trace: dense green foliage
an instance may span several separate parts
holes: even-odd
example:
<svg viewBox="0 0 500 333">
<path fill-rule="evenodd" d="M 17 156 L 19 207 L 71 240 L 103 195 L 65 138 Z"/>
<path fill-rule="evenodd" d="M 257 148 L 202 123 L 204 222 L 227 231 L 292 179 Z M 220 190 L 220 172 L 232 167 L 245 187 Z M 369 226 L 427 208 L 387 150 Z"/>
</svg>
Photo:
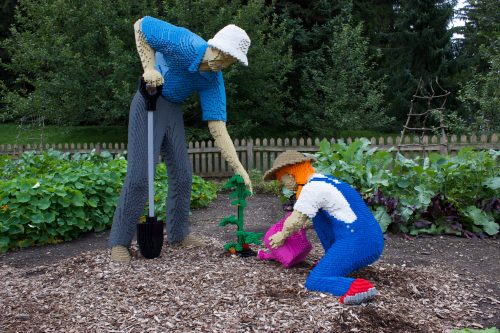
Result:
<svg viewBox="0 0 500 333">
<path fill-rule="evenodd" d="M 455 0 L 369 1 L 363 0 L 313 1 L 271 0 L 144 1 L 117 0 L 112 2 L 59 0 L 55 1 L 20 0 L 7 2 L 0 8 L 3 20 L 0 26 L 0 55 L 5 68 L 0 77 L 0 121 L 15 121 L 33 115 L 40 115 L 49 123 L 98 125 L 103 124 L 124 125 L 127 118 L 128 106 L 141 70 L 134 43 L 132 23 L 142 15 L 151 15 L 189 29 L 207 39 L 227 23 L 234 23 L 244 28 L 253 40 L 249 53 L 250 67 L 235 65 L 225 72 L 230 133 L 235 137 L 260 136 L 264 133 L 282 133 L 286 135 L 329 136 L 346 129 L 400 130 L 409 110 L 409 102 L 421 78 L 427 85 L 437 77 L 443 88 L 451 91 L 446 110 L 451 131 L 482 131 L 491 132 L 500 130 L 498 75 L 499 23 L 498 0 L 471 0 L 460 16 L 468 22 L 461 31 L 448 27 L 454 13 Z M 187 124 L 196 138 L 208 138 L 209 134 L 201 120 L 197 98 L 193 97 L 185 103 Z M 452 39 L 453 32 L 462 32 L 464 39 Z M 15 3 L 19 6 L 13 16 Z M 12 22 L 11 31 L 5 30 Z"/>
<path fill-rule="evenodd" d="M 463 329 L 454 329 L 450 332 L 453 333 L 499 333 L 500 331 L 495 327 L 490 327 L 492 328 L 480 329 L 465 328 Z"/>
<path fill-rule="evenodd" d="M 276 124 L 284 123 L 289 109 L 286 104 L 291 98 L 286 83 L 286 75 L 291 70 L 293 63 L 290 42 L 294 30 L 286 19 L 273 15 L 271 7 L 266 6 L 263 0 L 252 0 L 248 1 L 236 0 L 229 1 L 221 0 L 211 0 L 196 2 L 189 2 L 181 0 L 174 0 L 165 4 L 163 19 L 176 25 L 185 27 L 195 32 L 206 40 L 210 39 L 217 31 L 230 22 L 243 28 L 248 34 L 251 40 L 251 46 L 248 53 L 249 67 L 239 65 L 231 66 L 224 74 L 227 97 L 228 118 L 232 134 L 238 137 L 243 137 L 256 132 L 263 128 L 275 128 Z M 194 99 L 188 106 L 186 116 L 188 123 L 198 126 L 201 119 L 198 102 Z"/>
<path fill-rule="evenodd" d="M 126 171 L 127 163 L 124 157 L 119 156 L 114 158 L 108 153 L 104 152 L 99 155 L 93 153 L 82 155 L 77 154 L 70 158 L 68 154 L 55 151 L 49 151 L 40 155 L 31 152 L 25 153 L 16 161 L 4 155 L 0 161 L 0 242 L 0 253 L 10 249 L 58 242 L 75 238 L 82 233 L 93 230 L 100 231 L 110 226 L 118 197 Z M 206 182 L 199 177 L 194 176 L 191 200 L 191 208 L 204 207 L 216 197 L 215 186 Z M 156 206 L 157 216 L 165 218 L 165 199 L 167 188 L 167 180 L 165 168 L 160 165 L 157 169 L 155 199 L 160 203 Z"/>
<path fill-rule="evenodd" d="M 192 182 L 191 203 L 190 207 L 194 209 L 206 207 L 211 202 L 217 198 L 217 187 L 212 183 L 206 181 L 201 177 L 194 175 Z M 162 163 L 157 165 L 155 177 L 155 187 L 154 191 L 155 209 L 155 216 L 160 220 L 166 221 L 166 200 L 168 192 L 168 181 L 167 172 L 165 164 Z M 144 215 L 147 216 L 147 204 L 144 210 Z"/>
<path fill-rule="evenodd" d="M 0 5 L 0 42 L 10 36 L 9 29 L 10 25 L 14 22 L 14 15 L 13 15 L 17 1 L 18 0 L 4 0 Z M 1 96 L 7 91 L 5 84 L 14 80 L 14 75 L 4 70 L 0 70 L 0 104 L 0 108 L 2 108 L 3 104 Z M 3 63 L 9 63 L 10 59 L 7 51 L 0 45 L 0 69 L 2 64 Z"/>
<path fill-rule="evenodd" d="M 17 161 L 3 160 L 0 190 L 0 224 L 0 251 L 4 252 L 10 248 L 24 247 L 58 242 L 75 238 L 81 233 L 92 230 L 101 231 L 110 225 L 115 203 L 120 190 L 121 181 L 126 170 L 126 162 L 124 158 L 113 159 L 105 155 L 76 156 L 72 161 L 67 155 L 53 151 L 40 155 L 26 153 Z"/>
<path fill-rule="evenodd" d="M 453 86 L 448 79 L 452 58 L 452 45 L 451 40 L 452 32 L 448 29 L 448 25 L 453 17 L 453 8 L 456 2 L 447 0 L 412 0 L 393 3 L 395 7 L 394 20 L 392 30 L 384 33 L 386 41 L 382 49 L 383 56 L 382 65 L 384 73 L 389 73 L 387 100 L 390 104 L 391 115 L 396 116 L 401 120 L 405 120 L 410 107 L 409 102 L 420 80 L 426 83 L 426 88 L 430 90 L 428 85 L 437 78 L 443 87 L 450 90 Z"/>
<path fill-rule="evenodd" d="M 136 4 L 130 1 L 122 0 L 110 2 L 94 0 L 78 1 L 59 0 L 46 2 L 34 1 L 20 1 L 15 18 L 16 24 L 11 37 L 2 45 L 10 52 L 11 61 L 7 68 L 16 74 L 16 79 L 13 83 L 15 88 L 5 98 L 8 106 L 3 116 L 8 119 L 17 118 L 35 113 L 54 123 L 64 123 L 89 124 L 119 122 L 125 120 L 131 96 L 140 72 L 140 63 L 134 50 L 135 45 L 132 27 L 135 18 L 152 12 L 154 1 L 141 1 Z"/>
<path fill-rule="evenodd" d="M 333 175 L 349 183 L 359 191 L 373 210 L 384 231 L 390 226 L 394 229 L 415 235 L 421 233 L 447 233 L 459 235 L 495 235 L 499 232 L 500 209 L 500 182 L 499 151 L 473 151 L 469 149 L 463 149 L 455 156 L 444 156 L 437 154 L 431 154 L 425 158 L 418 157 L 411 159 L 405 157 L 398 153 L 371 148 L 368 140 L 362 138 L 349 145 L 341 142 L 332 145 L 326 140 L 322 141 L 316 167 L 319 172 Z"/>
<path fill-rule="evenodd" d="M 461 55 L 459 59 L 462 69 L 463 84 L 459 96 L 464 106 L 464 117 L 468 122 L 469 128 L 474 131 L 492 131 L 500 129 L 500 78 L 499 74 L 500 68 L 500 12 L 498 8 L 499 3 L 495 0 L 471 0 L 464 10 L 463 16 L 469 19 L 463 29 L 464 38 Z"/>
<path fill-rule="evenodd" d="M 311 132 L 326 136 L 331 135 L 332 131 L 347 128 L 354 130 L 363 129 L 369 122 L 371 129 L 378 129 L 387 128 L 391 120 L 384 115 L 383 98 L 384 87 L 383 79 L 371 80 L 367 40 L 361 36 L 362 25 L 353 26 L 351 19 L 344 22 L 331 22 L 331 38 L 317 50 L 312 51 L 302 58 L 303 67 L 301 77 L 299 108 L 304 112 L 296 112 L 292 118 L 294 125 L 304 128 L 298 134 L 305 135 Z M 330 125 L 325 127 L 325 123 Z"/>
</svg>

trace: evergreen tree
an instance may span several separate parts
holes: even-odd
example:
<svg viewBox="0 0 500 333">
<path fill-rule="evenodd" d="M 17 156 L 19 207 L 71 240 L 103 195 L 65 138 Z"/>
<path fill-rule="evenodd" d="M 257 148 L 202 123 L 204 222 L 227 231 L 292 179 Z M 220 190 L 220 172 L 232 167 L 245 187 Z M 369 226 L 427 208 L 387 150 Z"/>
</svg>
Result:
<svg viewBox="0 0 500 333">
<path fill-rule="evenodd" d="M 298 23 L 293 41 L 294 56 L 296 60 L 294 68 L 289 77 L 292 93 L 295 98 L 291 101 L 292 111 L 286 118 L 288 128 L 296 135 L 331 135 L 338 129 L 380 129 L 382 124 L 387 126 L 391 120 L 385 116 L 385 110 L 383 106 L 384 76 L 376 77 L 372 56 L 369 51 L 369 39 L 362 37 L 363 25 L 353 19 L 353 2 L 349 0 L 332 1 L 316 0 L 306 2 L 281 0 L 275 2 L 279 11 L 285 13 Z"/>
<path fill-rule="evenodd" d="M 208 0 L 200 2 L 187 2 L 183 0 L 174 0 L 169 2 L 163 7 L 164 15 L 163 19 L 176 25 L 183 26 L 196 33 L 206 40 L 212 38 L 217 31 L 230 23 L 238 25 L 247 32 L 251 40 L 251 44 L 248 54 L 249 66 L 233 65 L 224 71 L 227 98 L 228 124 L 229 130 L 234 137 L 261 136 L 267 133 L 274 133 L 284 127 L 286 116 L 289 112 L 289 107 L 286 103 L 290 98 L 290 92 L 287 83 L 287 75 L 293 67 L 293 60 L 290 46 L 294 28 L 285 16 L 279 17 L 273 14 L 273 6 L 267 6 L 263 0 Z M 199 128 L 207 128 L 202 122 L 197 98 L 193 98 L 185 107 L 187 124 Z"/>
<path fill-rule="evenodd" d="M 117 122 L 126 123 L 131 96 L 137 85 L 137 79 L 141 73 L 141 66 L 136 50 L 132 24 L 140 17 L 147 14 L 155 15 L 154 0 L 134 3 L 128 0 L 107 1 L 93 0 L 78 1 L 68 0 L 47 1 L 21 0 L 15 15 L 15 25 L 11 37 L 2 44 L 9 53 L 12 62 L 7 65 L 8 70 L 16 75 L 15 87 L 4 97 L 8 107 L 2 112 L 5 118 L 15 119 L 23 116 L 36 114 L 42 116 L 49 122 L 81 124 L 99 124 Z"/>
<path fill-rule="evenodd" d="M 500 4 L 498 0 L 469 0 L 467 5 L 463 8 L 459 16 L 465 23 L 464 27 L 459 31 L 463 36 L 463 44 L 460 53 L 461 58 L 466 59 L 470 62 L 465 66 L 471 70 L 478 70 L 482 72 L 488 71 L 490 67 L 487 60 L 483 59 L 480 54 L 480 50 L 481 46 L 487 46 L 492 45 L 499 36 L 500 32 L 500 15 L 499 6 Z"/>
<path fill-rule="evenodd" d="M 453 9 L 455 5 L 455 0 L 410 0 L 406 1 L 400 1 L 393 6 L 395 18 L 393 31 L 383 34 L 388 46 L 382 49 L 383 56 L 382 65 L 383 71 L 388 74 L 388 85 L 386 100 L 390 108 L 389 114 L 398 118 L 400 123 L 406 119 L 409 110 L 411 97 L 415 91 L 420 79 L 427 83 L 433 82 L 437 77 L 445 90 L 450 83 L 448 79 L 453 58 L 451 43 L 452 32 L 448 29 L 448 25 L 453 16 Z"/>
<path fill-rule="evenodd" d="M 329 24 L 333 25 L 331 39 L 319 49 L 307 53 L 302 60 L 303 65 L 301 81 L 299 107 L 292 120 L 302 131 L 303 136 L 312 134 L 322 136 L 332 135 L 334 131 L 345 129 L 353 130 L 366 129 L 382 129 L 392 121 L 385 114 L 383 103 L 384 82 L 383 78 L 376 80 L 370 79 L 370 73 L 373 69 L 368 52 L 368 40 L 362 37 L 362 24 L 353 26 L 351 21 L 347 18 L 346 22 L 336 23 L 332 20 Z M 346 20 L 338 18 L 336 22 Z"/>
<path fill-rule="evenodd" d="M 459 58 L 462 69 L 460 78 L 462 87 L 459 97 L 464 104 L 464 111 L 461 115 L 473 131 L 483 131 L 492 132 L 500 130 L 500 114 L 499 110 L 500 104 L 500 61 L 500 12 L 498 8 L 499 0 L 470 0 L 468 5 L 463 10 L 462 17 L 466 22 L 462 32 L 464 36 Z"/>
<path fill-rule="evenodd" d="M 386 47 L 387 42 L 386 35 L 394 32 L 395 26 L 395 9 L 398 3 L 398 0 L 381 0 L 377 1 L 367 0 L 357 0 L 353 2 L 353 18 L 355 23 L 363 23 L 363 36 L 368 38 L 372 56 L 378 56 L 380 48 Z"/>
<path fill-rule="evenodd" d="M 5 39 L 10 35 L 9 30 L 10 26 L 13 22 L 14 13 L 17 0 L 4 0 L 0 6 L 0 42 Z M 10 62 L 7 51 L 0 45 L 0 70 L 0 91 L 0 109 L 3 107 L 2 98 L 3 94 L 7 91 L 7 86 L 10 86 L 13 80 L 12 74 L 4 70 L 3 69 L 4 65 L 2 65 Z M 0 121 L 3 120 L 1 116 L 2 112 L 0 111 Z"/>
</svg>

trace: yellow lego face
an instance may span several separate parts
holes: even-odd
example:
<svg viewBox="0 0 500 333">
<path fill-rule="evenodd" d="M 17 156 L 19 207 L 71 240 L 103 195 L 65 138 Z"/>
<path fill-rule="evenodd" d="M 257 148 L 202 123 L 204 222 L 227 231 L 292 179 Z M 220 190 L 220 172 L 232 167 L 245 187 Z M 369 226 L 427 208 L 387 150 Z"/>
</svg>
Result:
<svg viewBox="0 0 500 333">
<path fill-rule="evenodd" d="M 291 191 L 296 191 L 298 185 L 294 177 L 291 175 L 287 173 L 283 175 L 280 180 L 287 189 Z"/>
<path fill-rule="evenodd" d="M 236 61 L 235 58 L 217 49 L 210 47 L 208 47 L 206 52 L 200 65 L 200 70 L 210 70 L 215 72 L 219 71 L 228 67 Z"/>
</svg>

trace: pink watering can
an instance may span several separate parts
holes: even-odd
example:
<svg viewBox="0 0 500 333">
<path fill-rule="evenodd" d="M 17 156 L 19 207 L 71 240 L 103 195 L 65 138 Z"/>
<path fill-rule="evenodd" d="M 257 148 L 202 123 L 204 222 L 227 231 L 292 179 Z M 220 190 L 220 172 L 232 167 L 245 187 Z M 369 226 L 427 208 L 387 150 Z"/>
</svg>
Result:
<svg viewBox="0 0 500 333">
<path fill-rule="evenodd" d="M 295 233 L 286 239 L 282 246 L 275 249 L 270 246 L 269 242 L 269 238 L 276 233 L 282 230 L 286 218 L 292 213 L 289 213 L 277 223 L 270 227 L 264 236 L 264 243 L 268 250 L 266 251 L 260 250 L 258 253 L 258 258 L 262 260 L 274 260 L 282 263 L 285 267 L 289 268 L 305 260 L 305 259 L 313 247 L 307 238 L 305 230 L 301 230 Z"/>
</svg>

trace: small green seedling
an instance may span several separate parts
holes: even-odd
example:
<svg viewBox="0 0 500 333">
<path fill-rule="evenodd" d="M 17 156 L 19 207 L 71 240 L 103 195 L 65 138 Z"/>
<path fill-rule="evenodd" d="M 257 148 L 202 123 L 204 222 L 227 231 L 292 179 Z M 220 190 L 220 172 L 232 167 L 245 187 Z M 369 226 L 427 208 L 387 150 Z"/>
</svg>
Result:
<svg viewBox="0 0 500 333">
<path fill-rule="evenodd" d="M 223 248 L 233 254 L 237 254 L 244 257 L 249 256 L 254 256 L 257 254 L 250 249 L 250 244 L 260 245 L 263 233 L 257 233 L 244 231 L 244 209 L 247 207 L 246 198 L 251 194 L 246 187 L 243 178 L 239 175 L 235 175 L 225 184 L 224 189 L 235 189 L 231 195 L 233 206 L 237 206 L 237 216 L 232 215 L 221 219 L 220 226 L 223 227 L 230 224 L 237 226 L 236 234 L 237 238 L 237 243 L 226 243 Z"/>
</svg>

